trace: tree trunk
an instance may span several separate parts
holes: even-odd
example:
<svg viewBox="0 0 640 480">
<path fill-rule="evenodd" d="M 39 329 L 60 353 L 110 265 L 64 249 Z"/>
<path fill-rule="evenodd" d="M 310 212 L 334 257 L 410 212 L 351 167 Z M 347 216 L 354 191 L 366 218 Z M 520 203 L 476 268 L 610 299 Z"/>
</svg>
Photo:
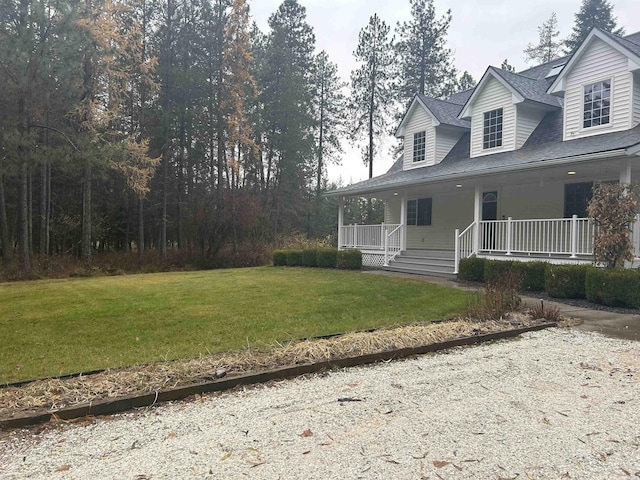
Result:
<svg viewBox="0 0 640 480">
<path fill-rule="evenodd" d="M 92 208 L 91 204 L 92 188 L 92 167 L 90 159 L 86 157 L 84 168 L 84 178 L 82 196 L 82 226 L 81 249 L 81 259 L 86 263 L 91 263 L 91 255 L 92 217 L 91 213 Z"/>
<path fill-rule="evenodd" d="M 22 267 L 25 274 L 31 273 L 30 256 L 28 237 L 28 166 L 26 161 L 22 161 L 20 172 L 19 197 L 19 215 L 18 238 L 18 246 Z"/>
<path fill-rule="evenodd" d="M 138 207 L 139 205 L 138 214 L 139 212 L 138 219 L 138 245 L 137 243 L 138 256 L 141 257 L 143 253 L 145 247 L 144 243 L 145 239 L 144 238 L 144 199 L 141 195 L 138 200 Z"/>
<path fill-rule="evenodd" d="M 39 252 L 44 255 L 48 255 L 48 213 L 49 209 L 48 200 L 48 163 L 46 159 L 42 162 L 41 173 L 40 205 L 40 216 L 39 247 Z"/>
<path fill-rule="evenodd" d="M 10 243 L 7 219 L 3 175 L 0 173 L 0 242 L 2 246 L 2 259 L 4 264 L 10 263 L 12 250 Z"/>
<path fill-rule="evenodd" d="M 163 156 L 162 169 L 163 188 L 162 199 L 162 216 L 161 221 L 160 244 L 160 254 L 162 257 L 166 257 L 167 231 L 167 213 L 168 191 L 168 154 L 166 150 Z"/>
</svg>

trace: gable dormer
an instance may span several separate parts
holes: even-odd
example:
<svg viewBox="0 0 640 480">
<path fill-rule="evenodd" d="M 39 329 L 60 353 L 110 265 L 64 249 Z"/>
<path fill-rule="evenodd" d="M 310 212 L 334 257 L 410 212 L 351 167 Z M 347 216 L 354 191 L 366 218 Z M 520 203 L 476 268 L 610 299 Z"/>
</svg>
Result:
<svg viewBox="0 0 640 480">
<path fill-rule="evenodd" d="M 474 157 L 515 150 L 523 146 L 529 136 L 533 132 L 547 112 L 561 108 L 561 102 L 546 92 L 546 81 L 517 74 L 493 67 L 489 67 L 471 96 L 462 109 L 459 118 L 471 120 L 470 157 Z"/>
<path fill-rule="evenodd" d="M 640 45 L 594 28 L 590 33 L 549 88 L 548 93 L 564 97 L 564 118 L 563 141 L 629 129 L 640 123 Z"/>
<path fill-rule="evenodd" d="M 455 103 L 430 98 L 418 93 L 414 98 L 407 112 L 403 118 L 396 132 L 396 138 L 404 138 L 403 170 L 407 170 L 437 164 L 445 157 L 465 132 L 469 131 L 469 122 L 457 118 L 461 106 Z"/>
</svg>

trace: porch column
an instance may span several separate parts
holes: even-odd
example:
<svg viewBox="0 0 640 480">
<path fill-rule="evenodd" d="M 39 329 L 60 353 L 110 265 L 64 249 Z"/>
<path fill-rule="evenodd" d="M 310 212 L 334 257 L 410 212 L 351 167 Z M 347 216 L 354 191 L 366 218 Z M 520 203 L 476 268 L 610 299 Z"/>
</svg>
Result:
<svg viewBox="0 0 640 480">
<path fill-rule="evenodd" d="M 343 234 L 344 212 L 344 200 L 341 196 L 338 200 L 338 249 L 342 249 L 343 243 Z"/>
<path fill-rule="evenodd" d="M 407 230 L 406 219 L 407 214 L 406 210 L 407 202 L 406 195 L 402 193 L 401 200 L 400 224 L 403 225 L 400 231 L 401 238 L 400 239 L 400 250 L 406 250 L 406 234 Z"/>
<path fill-rule="evenodd" d="M 626 162 L 621 168 L 620 173 L 620 184 L 623 184 L 627 185 L 631 184 L 631 166 L 630 162 Z"/>
<path fill-rule="evenodd" d="M 482 192 L 483 188 L 481 184 L 475 186 L 474 205 L 474 219 L 475 227 L 473 233 L 473 251 L 478 255 L 480 248 L 480 224 L 482 217 Z"/>
</svg>

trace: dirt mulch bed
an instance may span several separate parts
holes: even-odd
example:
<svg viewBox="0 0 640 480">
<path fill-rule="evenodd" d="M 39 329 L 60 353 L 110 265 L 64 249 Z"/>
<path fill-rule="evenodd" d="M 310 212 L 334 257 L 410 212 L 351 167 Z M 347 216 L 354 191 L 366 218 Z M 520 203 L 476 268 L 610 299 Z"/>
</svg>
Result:
<svg viewBox="0 0 640 480">
<path fill-rule="evenodd" d="M 235 376 L 295 365 L 327 361 L 431 344 L 444 341 L 531 326 L 544 322 L 544 320 L 533 320 L 525 314 L 515 314 L 510 318 L 498 321 L 478 322 L 457 319 L 438 323 L 421 324 L 369 332 L 350 333 L 329 338 L 303 340 L 261 349 L 248 348 L 243 350 L 199 357 L 109 370 L 94 374 L 61 379 L 49 379 L 37 380 L 23 385 L 0 388 L 0 419 L 53 411 L 72 406 L 133 395 L 142 395 L 212 380 L 222 375 Z M 564 326 L 571 324 L 571 320 L 564 319 Z"/>
</svg>

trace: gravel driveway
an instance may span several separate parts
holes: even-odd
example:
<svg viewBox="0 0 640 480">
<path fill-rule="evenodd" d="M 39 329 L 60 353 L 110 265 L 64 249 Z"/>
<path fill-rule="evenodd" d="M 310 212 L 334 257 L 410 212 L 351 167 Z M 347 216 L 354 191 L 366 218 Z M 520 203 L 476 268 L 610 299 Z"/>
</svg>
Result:
<svg viewBox="0 0 640 480">
<path fill-rule="evenodd" d="M 640 342 L 610 339 L 597 334 L 553 329 L 526 334 L 518 339 L 424 356 L 419 358 L 299 378 L 97 420 L 84 425 L 67 425 L 50 429 L 40 434 L 17 432 L 0 440 L 0 478 L 92 479 L 185 479 L 189 478 L 322 479 L 603 479 L 640 477 Z"/>
</svg>

